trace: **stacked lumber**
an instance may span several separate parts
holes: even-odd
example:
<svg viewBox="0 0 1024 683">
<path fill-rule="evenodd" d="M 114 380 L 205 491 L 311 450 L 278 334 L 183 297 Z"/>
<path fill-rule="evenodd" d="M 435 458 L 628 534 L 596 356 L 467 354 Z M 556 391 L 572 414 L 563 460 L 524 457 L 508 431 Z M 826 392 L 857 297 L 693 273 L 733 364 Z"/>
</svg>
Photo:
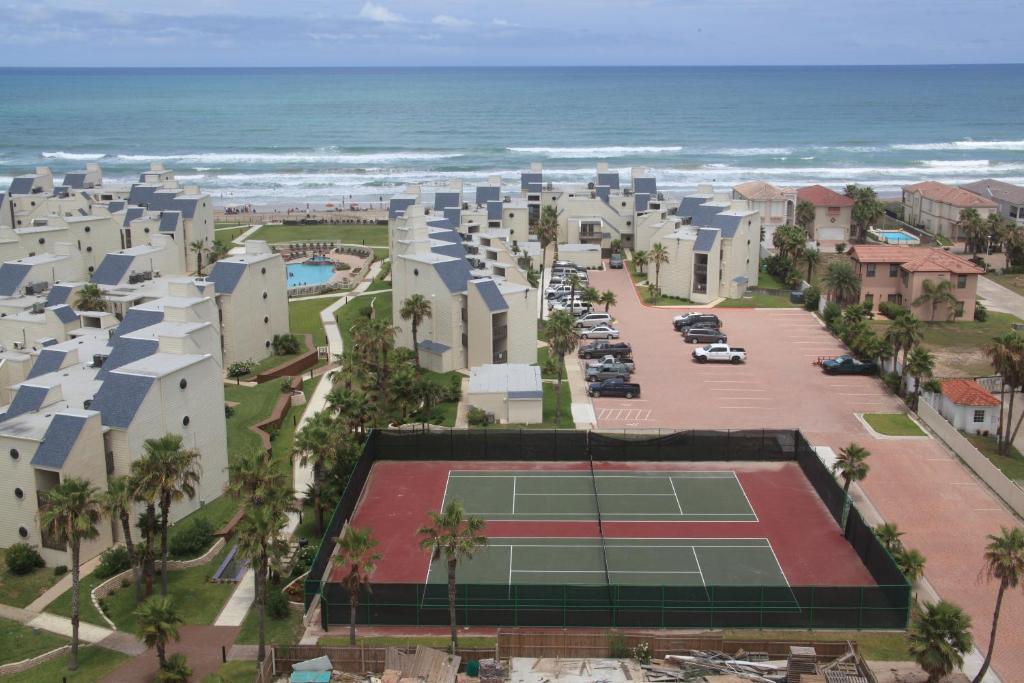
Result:
<svg viewBox="0 0 1024 683">
<path fill-rule="evenodd" d="M 801 683 L 803 674 L 818 674 L 816 650 L 812 647 L 798 646 L 791 646 L 787 669 L 786 683 Z"/>
<path fill-rule="evenodd" d="M 418 646 L 414 655 L 401 652 L 397 648 L 389 647 L 385 653 L 385 669 L 381 683 L 455 683 L 461 658 L 426 646 Z"/>
</svg>

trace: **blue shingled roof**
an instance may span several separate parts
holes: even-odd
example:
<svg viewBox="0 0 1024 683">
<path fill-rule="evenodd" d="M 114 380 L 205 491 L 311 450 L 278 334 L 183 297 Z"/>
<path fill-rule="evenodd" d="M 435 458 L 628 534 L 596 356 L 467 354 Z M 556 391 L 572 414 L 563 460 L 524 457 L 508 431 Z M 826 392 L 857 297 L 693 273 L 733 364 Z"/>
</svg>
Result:
<svg viewBox="0 0 1024 683">
<path fill-rule="evenodd" d="M 467 288 L 467 283 L 471 276 L 468 263 L 463 259 L 455 259 L 455 260 L 440 262 L 432 264 L 447 288 L 452 293 L 456 293 L 465 292 Z"/>
<path fill-rule="evenodd" d="M 635 212 L 639 213 L 647 210 L 649 203 L 650 195 L 646 193 L 636 193 L 634 196 L 635 208 Z"/>
<path fill-rule="evenodd" d="M 160 215 L 159 230 L 160 232 L 171 233 L 175 232 L 177 228 L 179 217 L 181 216 L 180 212 L 174 211 L 165 211 Z"/>
<path fill-rule="evenodd" d="M 127 202 L 121 201 L 112 201 L 107 204 L 108 213 L 115 213 L 125 208 Z"/>
<path fill-rule="evenodd" d="M 7 296 L 13 296 L 18 290 L 31 270 L 31 266 L 27 264 L 7 262 L 0 266 L 0 295 Z"/>
<path fill-rule="evenodd" d="M 37 410 L 41 407 L 49 391 L 47 387 L 40 387 L 22 384 L 17 390 L 7 411 L 2 418 L 4 420 L 10 419 L 22 414 Z"/>
<path fill-rule="evenodd" d="M 602 186 L 607 186 L 613 189 L 620 189 L 620 177 L 618 172 L 608 172 L 606 173 L 597 173 L 597 185 Z"/>
<path fill-rule="evenodd" d="M 130 425 L 139 407 L 146 396 L 154 381 L 154 377 L 113 372 L 108 375 L 93 399 L 90 408 L 101 413 L 101 419 L 104 425 L 124 429 Z"/>
<path fill-rule="evenodd" d="M 97 374 L 97 379 L 104 380 L 110 376 L 111 371 L 128 364 L 152 355 L 158 351 L 159 343 L 157 339 L 137 339 L 125 337 L 117 337 L 113 342 L 111 353 Z"/>
<path fill-rule="evenodd" d="M 434 209 L 439 211 L 451 207 L 461 207 L 461 195 L 457 192 L 439 192 L 435 194 L 434 201 Z"/>
<path fill-rule="evenodd" d="M 502 220 L 502 214 L 503 202 L 496 200 L 488 201 L 487 206 L 487 216 L 488 220 Z"/>
<path fill-rule="evenodd" d="M 410 197 L 392 197 L 389 202 L 389 219 L 393 219 L 397 217 L 398 214 L 403 212 L 415 203 L 415 199 Z"/>
<path fill-rule="evenodd" d="M 721 231 L 722 236 L 726 238 L 732 238 L 735 234 L 744 216 L 722 214 L 718 214 L 713 219 L 711 225 Z"/>
<path fill-rule="evenodd" d="M 71 172 L 64 175 L 63 185 L 76 189 L 83 189 L 86 176 L 86 173 L 82 172 Z"/>
<path fill-rule="evenodd" d="M 455 227 L 450 220 L 444 217 L 440 217 L 438 218 L 434 218 L 427 221 L 427 225 L 430 227 L 439 228 L 452 229 Z"/>
<path fill-rule="evenodd" d="M 128 203 L 132 205 L 145 206 L 151 202 L 153 196 L 159 188 L 154 186 L 138 185 L 133 185 L 130 191 L 128 199 Z"/>
<path fill-rule="evenodd" d="M 419 348 L 428 352 L 439 353 L 443 353 L 449 350 L 450 347 L 442 343 L 430 340 L 423 340 L 418 343 Z"/>
<path fill-rule="evenodd" d="M 59 305 L 67 303 L 73 290 L 72 287 L 64 285 L 55 285 L 48 292 L 45 304 L 47 307 Z"/>
<path fill-rule="evenodd" d="M 595 188 L 597 197 L 606 203 L 608 203 L 610 198 L 610 188 L 607 186 L 599 186 Z"/>
<path fill-rule="evenodd" d="M 490 311 L 495 312 L 506 311 L 509 307 L 504 297 L 493 280 L 482 280 L 472 282 L 479 293 Z"/>
<path fill-rule="evenodd" d="M 439 246 L 432 247 L 431 251 L 434 253 L 457 258 L 465 258 L 466 254 L 465 250 L 461 243 L 449 243 Z"/>
<path fill-rule="evenodd" d="M 107 254 L 102 261 L 92 276 L 92 282 L 98 284 L 113 286 L 119 284 L 124 276 L 128 271 L 134 259 L 133 255 L 125 254 Z"/>
<path fill-rule="evenodd" d="M 32 368 L 28 374 L 26 379 L 31 379 L 48 373 L 57 371 L 61 366 L 66 355 L 66 351 L 51 349 L 43 349 L 39 354 Z"/>
<path fill-rule="evenodd" d="M 447 230 L 445 231 L 432 233 L 430 236 L 431 238 L 448 242 L 461 244 L 462 240 L 461 236 L 453 230 Z"/>
<path fill-rule="evenodd" d="M 50 308 L 57 316 L 60 321 L 64 324 L 68 324 L 78 320 L 79 316 L 70 306 L 64 304 L 51 307 Z"/>
<path fill-rule="evenodd" d="M 207 277 L 207 280 L 213 281 L 215 286 L 215 292 L 229 294 L 234 291 L 246 269 L 246 264 L 244 263 L 223 260 L 215 263 L 213 268 Z"/>
<path fill-rule="evenodd" d="M 719 234 L 718 230 L 710 229 L 699 229 L 697 237 L 694 246 L 694 252 L 709 253 L 713 250 Z"/>
<path fill-rule="evenodd" d="M 145 309 L 134 307 L 129 309 L 121 322 L 116 329 L 114 333 L 115 337 L 128 334 L 146 327 L 161 323 L 164 319 L 164 313 L 161 311 Z"/>
<path fill-rule="evenodd" d="M 683 198 L 677 213 L 681 217 L 693 217 L 698 207 L 708 201 L 709 201 L 709 197 L 702 195 L 695 195 L 693 196 L 688 196 Z"/>
<path fill-rule="evenodd" d="M 58 413 L 52 419 L 42 440 L 35 453 L 31 462 L 33 466 L 59 470 L 63 465 L 86 423 L 87 418 L 82 416 L 62 414 Z"/>
<path fill-rule="evenodd" d="M 30 194 L 34 183 L 34 176 L 28 176 L 26 177 L 17 177 L 13 178 L 8 190 L 8 194 L 13 195 L 17 195 Z"/>
<path fill-rule="evenodd" d="M 655 177 L 638 177 L 633 179 L 633 185 L 635 193 L 645 193 L 655 197 L 657 190 L 657 182 Z"/>
<path fill-rule="evenodd" d="M 692 215 L 692 224 L 699 226 L 709 227 L 713 225 L 714 217 L 726 208 L 719 204 L 710 204 L 706 203 L 697 206 Z"/>
<path fill-rule="evenodd" d="M 476 189 L 476 204 L 485 204 L 490 201 L 499 200 L 501 187 L 496 186 L 478 186 Z"/>
<path fill-rule="evenodd" d="M 143 216 L 145 212 L 144 208 L 135 207 L 131 207 L 126 210 L 122 225 L 124 227 L 129 227 L 131 222 Z"/>
<path fill-rule="evenodd" d="M 461 208 L 455 207 L 449 207 L 444 209 L 444 214 L 453 228 L 457 229 L 461 224 Z"/>
<path fill-rule="evenodd" d="M 524 172 L 521 175 L 521 189 L 529 189 L 533 186 L 542 184 L 543 180 L 542 173 Z"/>
</svg>

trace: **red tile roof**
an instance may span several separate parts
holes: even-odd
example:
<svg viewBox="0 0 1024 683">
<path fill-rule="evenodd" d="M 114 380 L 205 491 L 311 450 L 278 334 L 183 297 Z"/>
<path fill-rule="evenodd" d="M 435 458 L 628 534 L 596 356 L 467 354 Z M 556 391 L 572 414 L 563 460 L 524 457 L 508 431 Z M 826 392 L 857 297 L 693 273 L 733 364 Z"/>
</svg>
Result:
<svg viewBox="0 0 1024 683">
<path fill-rule="evenodd" d="M 929 247 L 906 247 L 883 245 L 856 245 L 849 250 L 855 260 L 862 263 L 898 263 L 904 269 L 910 272 L 947 272 L 955 274 L 983 274 L 984 270 L 968 260 L 939 248 Z"/>
<path fill-rule="evenodd" d="M 975 406 L 996 406 L 1000 404 L 999 400 L 995 397 L 976 381 L 965 379 L 944 380 L 941 385 L 943 395 L 958 405 Z"/>
<path fill-rule="evenodd" d="M 853 206 L 854 202 L 851 198 L 820 185 L 813 185 L 798 189 L 797 194 L 798 200 L 807 201 L 815 206 L 830 207 L 838 207 Z"/>
<path fill-rule="evenodd" d="M 963 189 L 934 181 L 927 181 L 902 187 L 904 192 L 917 193 L 930 200 L 951 205 L 960 208 L 996 208 L 997 206 L 995 202 Z"/>
</svg>

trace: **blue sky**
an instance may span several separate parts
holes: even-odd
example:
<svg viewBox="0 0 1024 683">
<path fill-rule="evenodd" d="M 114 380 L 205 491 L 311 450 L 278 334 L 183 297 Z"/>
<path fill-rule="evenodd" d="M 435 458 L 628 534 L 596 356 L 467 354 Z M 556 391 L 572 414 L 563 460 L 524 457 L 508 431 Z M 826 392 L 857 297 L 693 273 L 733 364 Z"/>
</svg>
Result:
<svg viewBox="0 0 1024 683">
<path fill-rule="evenodd" d="M 131 0 L 1 0 L 4 39 L 0 41 L 0 66 L 219 66 L 582 65 L 887 64 L 1024 62 L 1024 0 L 777 0 L 516 0 L 512 2 L 469 0 L 170 0 L 160 3 Z"/>
</svg>

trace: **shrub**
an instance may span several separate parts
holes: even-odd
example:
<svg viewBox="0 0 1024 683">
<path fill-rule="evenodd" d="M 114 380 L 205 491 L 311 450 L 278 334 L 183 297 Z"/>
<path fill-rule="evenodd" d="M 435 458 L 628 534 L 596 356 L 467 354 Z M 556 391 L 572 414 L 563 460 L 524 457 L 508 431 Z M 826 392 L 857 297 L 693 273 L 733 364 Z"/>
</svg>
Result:
<svg viewBox="0 0 1024 683">
<path fill-rule="evenodd" d="M 250 374 L 255 364 L 253 361 L 237 361 L 228 366 L 227 371 L 227 376 L 237 380 Z"/>
<path fill-rule="evenodd" d="M 898 394 L 902 385 L 902 379 L 896 372 L 889 372 L 884 375 L 883 380 L 887 388 L 894 394 Z"/>
<path fill-rule="evenodd" d="M 293 355 L 299 353 L 301 347 L 298 337 L 290 333 L 274 335 L 271 344 L 274 355 Z"/>
<path fill-rule="evenodd" d="M 187 662 L 187 658 L 182 653 L 177 653 L 168 658 L 167 664 L 157 672 L 155 680 L 161 683 L 187 683 L 191 678 L 193 673 Z"/>
<path fill-rule="evenodd" d="M 127 549 L 123 546 L 115 546 L 104 551 L 101 555 L 99 564 L 93 574 L 100 579 L 106 579 L 130 568 L 131 564 Z"/>
<path fill-rule="evenodd" d="M 170 531 L 169 546 L 170 555 L 180 558 L 192 558 L 198 556 L 208 548 L 212 540 L 214 530 L 211 522 L 201 516 L 179 524 Z"/>
<path fill-rule="evenodd" d="M 884 301 L 879 303 L 878 309 L 881 314 L 886 317 L 893 320 L 901 316 L 909 313 L 908 309 L 896 303 L 887 301 Z"/>
<path fill-rule="evenodd" d="M 829 302 L 823 310 L 822 317 L 826 325 L 831 329 L 833 324 L 837 321 L 841 319 L 842 313 L 841 307 L 836 302 Z"/>
<path fill-rule="evenodd" d="M 281 393 L 290 394 L 292 391 L 292 387 L 291 385 L 292 381 L 292 377 L 286 377 L 282 379 L 282 380 L 280 389 Z"/>
<path fill-rule="evenodd" d="M 462 394 L 462 382 L 461 377 L 454 377 L 451 382 L 447 391 L 445 401 L 450 402 L 457 402 L 461 400 Z"/>
<path fill-rule="evenodd" d="M 301 575 L 310 569 L 317 550 L 314 545 L 306 545 L 296 551 L 290 575 L 291 579 Z"/>
<path fill-rule="evenodd" d="M 806 311 L 814 311 L 818 309 L 820 301 L 820 289 L 814 286 L 811 286 L 804 290 L 804 301 L 803 305 Z"/>
<path fill-rule="evenodd" d="M 289 614 L 289 609 L 287 597 L 277 587 L 269 586 L 266 598 L 266 608 L 267 614 L 271 619 L 278 620 L 287 618 Z"/>
<path fill-rule="evenodd" d="M 835 244 L 835 252 L 842 255 L 846 250 L 847 244 L 843 242 Z"/>
<path fill-rule="evenodd" d="M 58 565 L 53 568 L 53 576 L 58 577 L 65 575 L 68 571 L 68 567 L 65 565 Z"/>
<path fill-rule="evenodd" d="M 648 665 L 651 663 L 652 655 L 651 648 L 648 642 L 642 642 L 632 649 L 632 657 L 637 660 L 642 665 Z"/>
<path fill-rule="evenodd" d="M 16 575 L 26 575 L 38 568 L 45 566 L 45 562 L 39 553 L 36 548 L 26 543 L 16 543 L 8 548 L 5 558 L 6 565 L 10 573 Z"/>
<path fill-rule="evenodd" d="M 974 313 L 974 320 L 980 322 L 985 322 L 987 319 L 987 309 L 981 301 L 977 301 Z"/>
<path fill-rule="evenodd" d="M 225 419 L 230 419 L 234 415 L 235 411 L 234 407 L 227 404 L 226 403 L 224 407 L 225 415 Z"/>
<path fill-rule="evenodd" d="M 346 271 L 351 269 L 351 265 L 345 262 L 339 262 L 335 264 L 335 271 Z"/>
<path fill-rule="evenodd" d="M 487 423 L 487 413 L 482 409 L 474 406 L 470 406 L 468 412 L 468 422 L 470 426 L 485 426 Z"/>
<path fill-rule="evenodd" d="M 623 634 L 617 632 L 611 632 L 608 637 L 610 658 L 621 659 L 629 658 L 632 653 L 630 649 L 626 644 L 625 638 Z"/>
</svg>

